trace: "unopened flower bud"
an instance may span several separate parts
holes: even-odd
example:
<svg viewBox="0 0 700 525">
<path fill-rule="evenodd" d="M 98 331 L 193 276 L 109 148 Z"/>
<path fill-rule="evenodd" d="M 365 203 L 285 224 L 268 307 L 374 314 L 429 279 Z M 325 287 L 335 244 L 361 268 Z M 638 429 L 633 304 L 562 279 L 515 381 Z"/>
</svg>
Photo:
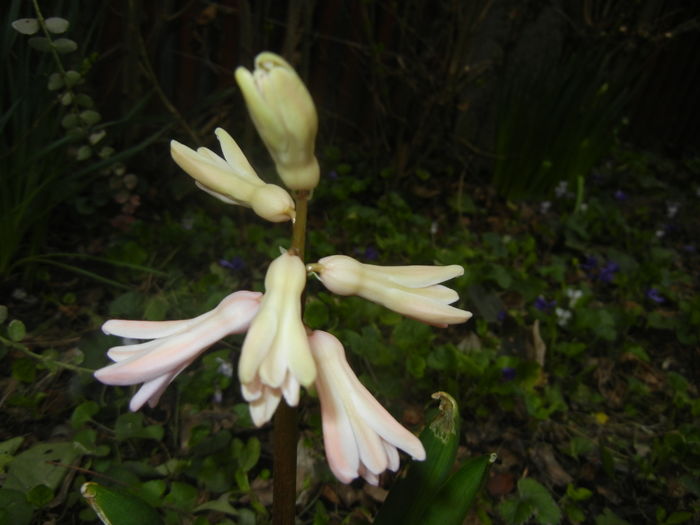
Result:
<svg viewBox="0 0 700 525">
<path fill-rule="evenodd" d="M 318 121 L 316 110 L 312 99 L 306 87 L 293 68 L 282 58 L 274 53 L 264 52 L 255 57 L 255 69 L 252 73 L 241 66 L 235 71 L 235 77 L 244 97 L 251 117 L 260 135 L 275 163 L 277 171 L 287 187 L 294 190 L 312 190 L 319 182 L 319 166 L 314 152 Z"/>
</svg>

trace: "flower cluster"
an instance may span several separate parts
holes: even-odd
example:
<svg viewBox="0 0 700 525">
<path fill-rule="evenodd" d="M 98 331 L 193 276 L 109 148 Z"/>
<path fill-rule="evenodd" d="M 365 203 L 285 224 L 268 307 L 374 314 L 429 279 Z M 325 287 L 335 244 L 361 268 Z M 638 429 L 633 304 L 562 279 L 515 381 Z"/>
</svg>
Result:
<svg viewBox="0 0 700 525">
<path fill-rule="evenodd" d="M 229 335 L 246 333 L 237 367 L 243 398 L 248 402 L 253 422 L 260 427 L 270 420 L 283 397 L 290 407 L 299 404 L 301 387 L 315 386 L 320 399 L 325 450 L 331 470 L 339 480 L 346 483 L 359 476 L 376 485 L 382 471 L 399 469 L 399 448 L 419 461 L 426 457 L 421 442 L 390 415 L 361 383 L 351 369 L 340 341 L 326 331 L 309 331 L 302 321 L 302 297 L 308 274 L 316 275 L 328 290 L 339 295 L 357 295 L 416 320 L 440 327 L 467 321 L 472 314 L 450 305 L 459 299 L 455 291 L 439 283 L 463 274 L 462 266 L 381 266 L 364 264 L 346 255 L 333 255 L 306 266 L 295 250 L 285 251 L 270 263 L 264 280 L 264 293 L 240 290 L 225 297 L 215 309 L 192 319 L 160 322 L 111 320 L 102 325 L 105 333 L 149 342 L 112 347 L 107 354 L 115 363 L 96 371 L 96 378 L 107 385 L 142 385 L 130 402 L 130 410 L 138 410 L 147 402 L 153 408 L 170 382 L 207 348 Z M 253 73 L 240 69 L 235 73 L 251 115 L 285 185 L 291 190 L 311 192 L 318 182 L 318 165 L 313 151 L 318 118 L 308 91 L 289 64 L 272 53 L 263 53 L 256 58 L 256 69 Z M 275 223 L 295 218 L 295 201 L 284 188 L 261 181 L 234 140 L 222 129 L 215 130 L 224 158 L 205 148 L 193 150 L 175 141 L 171 143 L 172 158 L 206 191 L 228 203 L 250 207 L 258 216 Z"/>
</svg>

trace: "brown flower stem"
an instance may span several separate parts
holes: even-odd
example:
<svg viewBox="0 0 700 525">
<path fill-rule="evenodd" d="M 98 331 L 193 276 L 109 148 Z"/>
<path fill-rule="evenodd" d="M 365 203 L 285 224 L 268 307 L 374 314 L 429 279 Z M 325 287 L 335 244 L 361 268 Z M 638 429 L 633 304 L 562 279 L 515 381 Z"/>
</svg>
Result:
<svg viewBox="0 0 700 525">
<path fill-rule="evenodd" d="M 283 398 L 276 411 L 274 418 L 273 443 L 273 497 L 272 520 L 273 525 L 293 525 L 295 521 L 296 479 L 298 428 L 298 407 L 289 407 Z M 293 226 L 292 240 L 290 251 L 304 260 L 307 214 L 309 191 L 299 191 L 294 193 L 296 214 Z M 304 301 L 302 297 L 302 310 Z"/>
</svg>

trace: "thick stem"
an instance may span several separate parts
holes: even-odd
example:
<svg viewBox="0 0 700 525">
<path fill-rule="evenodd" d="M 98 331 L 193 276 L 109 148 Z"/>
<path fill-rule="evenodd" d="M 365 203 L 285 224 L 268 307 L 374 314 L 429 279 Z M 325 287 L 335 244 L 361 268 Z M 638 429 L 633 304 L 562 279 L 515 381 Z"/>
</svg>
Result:
<svg viewBox="0 0 700 525">
<path fill-rule="evenodd" d="M 295 521 L 296 477 L 298 431 L 298 412 L 297 407 L 290 407 L 283 399 L 278 407 L 274 417 L 273 449 L 274 453 L 273 466 L 273 498 L 272 521 L 273 525 L 293 525 Z M 294 194 L 296 209 L 296 215 L 293 226 L 292 241 L 290 251 L 304 260 L 307 211 L 309 191 L 299 191 Z M 304 300 L 302 296 L 302 310 Z"/>
</svg>

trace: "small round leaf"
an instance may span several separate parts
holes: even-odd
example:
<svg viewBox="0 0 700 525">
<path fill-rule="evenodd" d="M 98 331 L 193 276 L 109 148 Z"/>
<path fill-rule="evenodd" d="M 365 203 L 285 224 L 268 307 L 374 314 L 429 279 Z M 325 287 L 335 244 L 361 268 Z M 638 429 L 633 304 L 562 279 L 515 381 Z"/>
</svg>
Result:
<svg viewBox="0 0 700 525">
<path fill-rule="evenodd" d="M 86 108 L 90 108 L 94 107 L 94 103 L 93 99 L 89 96 L 81 93 L 82 94 L 78 94 L 75 98 L 76 103 L 80 106 Z"/>
<path fill-rule="evenodd" d="M 63 87 L 64 83 L 63 79 L 59 73 L 52 73 L 49 77 L 48 85 L 47 86 L 50 91 L 54 91 L 59 89 Z"/>
<path fill-rule="evenodd" d="M 26 333 L 26 329 L 24 324 L 21 320 L 13 319 L 8 325 L 7 329 L 8 335 L 11 340 L 15 342 L 19 342 L 25 337 Z"/>
<path fill-rule="evenodd" d="M 76 127 L 79 123 L 77 115 L 73 113 L 69 113 L 62 118 L 61 125 L 66 129 L 71 129 Z"/>
<path fill-rule="evenodd" d="M 80 117 L 82 121 L 88 125 L 93 125 L 101 120 L 101 115 L 97 111 L 91 110 L 85 110 L 80 113 Z"/>
<path fill-rule="evenodd" d="M 67 87 L 70 88 L 74 86 L 79 83 L 82 78 L 81 74 L 78 71 L 70 70 L 65 73 L 64 81 Z"/>
<path fill-rule="evenodd" d="M 63 33 L 68 29 L 69 25 L 69 21 L 63 18 L 59 17 L 52 17 L 45 19 L 45 24 L 48 31 L 55 34 L 59 34 Z"/>
<path fill-rule="evenodd" d="M 84 145 L 78 149 L 76 156 L 77 160 L 80 161 L 85 160 L 90 157 L 92 153 L 92 149 L 88 145 Z"/>
<path fill-rule="evenodd" d="M 78 48 L 77 43 L 70 39 L 64 38 L 59 38 L 53 42 L 53 45 L 58 52 L 62 54 L 66 54 L 74 51 Z"/>
<path fill-rule="evenodd" d="M 33 48 L 39 51 L 44 52 L 50 52 L 53 48 L 52 44 L 51 44 L 50 40 L 44 37 L 33 37 L 28 40 L 28 44 Z"/>
<path fill-rule="evenodd" d="M 100 130 L 89 135 L 89 141 L 91 145 L 95 145 L 96 144 L 103 139 L 106 135 L 106 131 L 104 130 Z"/>
<path fill-rule="evenodd" d="M 39 27 L 38 20 L 34 18 L 24 18 L 13 21 L 11 25 L 17 31 L 22 34 L 29 35 L 33 35 L 39 31 Z"/>
<path fill-rule="evenodd" d="M 73 100 L 73 96 L 72 92 L 65 92 L 61 95 L 60 100 L 61 104 L 67 106 L 71 104 Z"/>
</svg>

